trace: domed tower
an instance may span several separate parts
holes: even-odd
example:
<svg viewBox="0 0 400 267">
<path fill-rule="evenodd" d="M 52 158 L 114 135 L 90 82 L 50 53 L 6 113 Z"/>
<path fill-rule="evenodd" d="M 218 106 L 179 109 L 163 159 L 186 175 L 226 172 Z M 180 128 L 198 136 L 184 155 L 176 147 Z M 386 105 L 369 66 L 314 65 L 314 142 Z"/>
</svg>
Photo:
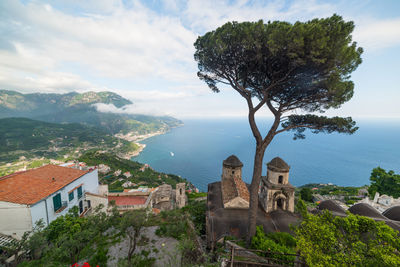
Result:
<svg viewBox="0 0 400 267">
<path fill-rule="evenodd" d="M 286 210 L 294 213 L 294 187 L 289 182 L 289 172 L 290 166 L 283 160 L 279 157 L 276 157 L 267 164 L 267 176 L 262 178 L 259 197 L 262 206 L 266 212 L 270 212 L 276 210 Z"/>
<path fill-rule="evenodd" d="M 223 161 L 223 168 L 221 184 L 222 197 L 224 208 L 249 208 L 249 201 L 250 197 L 248 189 L 246 185 L 242 180 L 242 171 L 243 163 L 234 155 L 230 155 L 227 159 Z"/>
<path fill-rule="evenodd" d="M 235 177 L 241 179 L 242 179 L 242 171 L 243 163 L 234 155 L 232 155 L 223 161 L 223 167 L 222 180 L 230 179 L 231 180 Z"/>
</svg>

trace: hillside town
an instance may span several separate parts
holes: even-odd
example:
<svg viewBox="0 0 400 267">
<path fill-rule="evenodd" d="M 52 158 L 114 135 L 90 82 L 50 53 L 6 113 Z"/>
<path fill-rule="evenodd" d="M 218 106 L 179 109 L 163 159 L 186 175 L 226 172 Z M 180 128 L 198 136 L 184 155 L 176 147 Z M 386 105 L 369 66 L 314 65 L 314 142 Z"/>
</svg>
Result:
<svg viewBox="0 0 400 267">
<path fill-rule="evenodd" d="M 213 1 L 209 0 L 168 1 L 124 0 L 93 1 L 1 0 L 0 5 L 0 158 L 0 267 L 273 267 L 400 266 L 400 124 L 398 63 L 400 59 L 400 1 L 252 0 Z"/>
</svg>

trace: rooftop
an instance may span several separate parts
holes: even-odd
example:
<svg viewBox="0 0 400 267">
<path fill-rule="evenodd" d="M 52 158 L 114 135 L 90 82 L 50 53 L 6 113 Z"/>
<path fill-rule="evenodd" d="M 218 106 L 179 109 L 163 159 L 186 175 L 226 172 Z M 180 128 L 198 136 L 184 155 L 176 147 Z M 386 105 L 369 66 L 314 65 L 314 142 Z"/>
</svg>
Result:
<svg viewBox="0 0 400 267">
<path fill-rule="evenodd" d="M 46 165 L 41 167 L 22 172 L 16 173 L 6 176 L 0 178 L 0 201 L 22 204 L 34 204 L 59 190 L 89 172 L 87 171 L 53 165 Z"/>
<path fill-rule="evenodd" d="M 270 170 L 280 172 L 288 172 L 290 168 L 290 167 L 284 160 L 279 157 L 274 157 L 268 164 L 267 162 L 267 166 Z"/>
<path fill-rule="evenodd" d="M 238 167 L 242 167 L 243 165 L 243 163 L 234 155 L 229 156 L 227 159 L 226 158 L 223 162 L 223 165 L 229 167 L 234 167 L 234 168 Z"/>
<path fill-rule="evenodd" d="M 211 240 L 211 242 L 215 242 L 224 236 L 230 235 L 238 237 L 245 237 L 247 233 L 248 221 L 248 209 L 225 209 L 223 206 L 221 182 L 215 182 L 208 184 L 207 207 L 207 214 L 209 222 L 209 230 L 207 234 Z M 295 225 L 300 222 L 300 217 L 297 215 L 283 210 L 276 211 L 266 214 L 259 205 L 257 213 L 257 225 L 262 225 L 265 232 L 274 232 L 276 231 L 291 232 L 290 224 Z"/>
<path fill-rule="evenodd" d="M 142 205 L 146 203 L 147 197 L 143 196 L 108 196 L 108 200 L 109 202 L 113 200 L 115 200 L 116 207 L 117 206 L 125 206 L 125 205 L 129 206 L 138 205 Z"/>
</svg>

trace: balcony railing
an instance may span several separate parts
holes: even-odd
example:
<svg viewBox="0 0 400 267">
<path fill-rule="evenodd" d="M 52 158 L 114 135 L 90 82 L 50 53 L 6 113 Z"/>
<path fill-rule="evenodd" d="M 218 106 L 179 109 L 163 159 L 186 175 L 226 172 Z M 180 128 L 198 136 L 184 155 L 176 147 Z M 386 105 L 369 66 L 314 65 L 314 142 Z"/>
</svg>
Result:
<svg viewBox="0 0 400 267">
<path fill-rule="evenodd" d="M 59 213 L 65 209 L 68 205 L 68 202 L 66 201 L 62 201 L 61 206 L 59 209 L 55 211 L 55 213 Z"/>
</svg>

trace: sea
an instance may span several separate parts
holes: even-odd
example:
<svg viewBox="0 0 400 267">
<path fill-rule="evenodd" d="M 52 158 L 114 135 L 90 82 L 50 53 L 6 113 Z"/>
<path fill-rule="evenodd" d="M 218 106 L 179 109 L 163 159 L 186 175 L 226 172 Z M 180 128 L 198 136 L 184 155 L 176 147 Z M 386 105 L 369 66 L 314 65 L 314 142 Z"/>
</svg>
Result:
<svg viewBox="0 0 400 267">
<path fill-rule="evenodd" d="M 298 186 L 310 183 L 330 183 L 342 186 L 362 186 L 370 183 L 369 178 L 373 168 L 380 167 L 400 173 L 400 120 L 390 119 L 382 119 L 368 120 L 357 120 L 359 129 L 354 135 L 338 134 L 315 134 L 306 130 L 306 138 L 301 140 L 293 140 L 293 133 L 283 133 L 276 136 L 265 152 L 264 163 L 268 162 L 273 158 L 278 156 L 285 160 L 290 166 L 289 180 L 291 184 Z M 173 129 L 162 135 L 155 136 L 142 141 L 146 146 L 143 152 L 131 159 L 139 162 L 148 164 L 157 171 L 179 175 L 192 183 L 201 191 L 207 192 L 207 184 L 221 180 L 223 160 L 234 153 L 243 163 L 243 180 L 249 184 L 251 180 L 255 149 L 255 140 L 252 134 L 247 119 L 242 119 L 190 119 L 184 121 L 184 125 Z M 261 131 L 266 133 L 272 121 L 268 118 L 258 121 Z M 263 175 L 266 175 L 266 165 L 263 165 Z"/>
</svg>

